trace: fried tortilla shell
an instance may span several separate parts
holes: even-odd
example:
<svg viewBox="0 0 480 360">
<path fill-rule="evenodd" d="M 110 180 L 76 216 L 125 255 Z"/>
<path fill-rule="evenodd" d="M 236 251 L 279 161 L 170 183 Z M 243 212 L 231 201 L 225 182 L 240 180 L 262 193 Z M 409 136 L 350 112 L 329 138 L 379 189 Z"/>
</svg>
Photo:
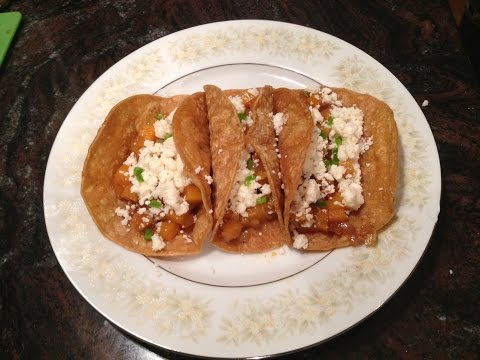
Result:
<svg viewBox="0 0 480 360">
<path fill-rule="evenodd" d="M 237 112 L 227 96 L 246 95 L 248 90 L 229 90 L 225 92 L 215 86 L 205 86 L 211 137 L 212 163 L 214 182 L 214 216 L 216 221 L 213 232 L 212 241 L 214 245 L 226 251 L 236 253 L 255 253 L 267 251 L 280 246 L 285 243 L 288 236 L 282 225 L 282 205 L 281 184 L 278 176 L 279 168 L 274 146 L 275 140 L 275 134 L 270 115 L 273 109 L 272 88 L 268 86 L 261 89 L 259 95 L 252 107 L 253 123 L 244 136 Z M 225 242 L 218 233 L 218 229 L 223 220 L 228 203 L 231 190 L 234 182 L 241 153 L 246 146 L 251 146 L 259 157 L 266 171 L 268 180 L 272 190 L 272 198 L 277 216 L 277 220 L 269 221 L 255 228 L 245 228 L 237 239 Z M 219 149 L 223 149 L 221 154 L 217 154 Z"/>
<path fill-rule="evenodd" d="M 187 176 L 192 179 L 193 184 L 199 188 L 201 192 L 204 209 L 198 213 L 196 225 L 193 230 L 192 237 L 193 242 L 201 246 L 211 230 L 213 223 L 213 219 L 210 213 L 212 207 L 211 200 L 211 189 L 207 179 L 211 172 L 210 140 L 205 95 L 202 91 L 187 97 L 180 105 L 175 112 L 172 124 L 172 128 L 173 138 L 178 152 L 184 164 L 184 171 Z M 201 171 L 195 171 L 199 166 Z"/>
<path fill-rule="evenodd" d="M 280 162 L 280 166 L 284 188 L 285 197 L 283 218 L 286 230 L 288 232 L 289 214 L 290 208 L 296 191 L 301 179 L 304 164 L 314 126 L 309 110 L 302 96 L 303 94 L 291 89 L 280 88 L 274 91 L 274 103 L 275 113 L 283 112 L 287 119 L 279 136 L 278 148 L 281 155 Z M 289 247 L 293 244 L 292 239 L 288 237 Z"/>
<path fill-rule="evenodd" d="M 118 207 L 124 207 L 126 202 L 118 198 L 113 188 L 113 175 L 130 153 L 130 146 L 136 137 L 139 130 L 146 121 L 155 117 L 159 112 L 168 114 L 178 106 L 179 114 L 177 118 L 181 119 L 181 125 L 176 124 L 173 126 L 176 133 L 196 126 L 181 118 L 185 107 L 193 107 L 190 103 L 200 101 L 195 97 L 187 97 L 181 95 L 170 98 L 166 98 L 150 95 L 135 95 L 120 102 L 110 111 L 90 147 L 85 161 L 82 176 L 81 193 L 87 208 L 98 228 L 105 237 L 129 250 L 149 256 L 164 256 L 187 255 L 198 253 L 201 249 L 203 242 L 211 227 L 211 220 L 208 213 L 209 201 L 204 203 L 206 210 L 202 209 L 197 216 L 197 220 L 191 237 L 193 241 L 188 244 L 182 236 L 175 237 L 172 241 L 166 242 L 166 247 L 160 251 L 153 251 L 150 241 L 146 241 L 141 233 L 132 231 L 121 223 L 121 218 L 116 215 L 114 210 Z M 202 190 L 202 196 L 209 194 L 200 181 L 195 184 Z M 205 148 L 198 151 L 204 152 Z M 204 139 L 201 144 L 205 145 Z"/>
<path fill-rule="evenodd" d="M 356 244 L 363 243 L 369 245 L 375 245 L 377 237 L 377 232 L 387 224 L 393 217 L 395 213 L 395 197 L 397 178 L 398 156 L 398 134 L 392 110 L 383 102 L 371 96 L 354 92 L 346 89 L 334 88 L 339 100 L 347 107 L 355 105 L 364 112 L 364 137 L 373 137 L 373 144 L 366 153 L 361 156 L 359 162 L 362 172 L 362 180 L 364 203 L 358 211 L 352 212 L 349 216 L 349 224 L 355 228 L 357 235 Z M 323 251 L 353 245 L 349 237 L 319 232 L 305 234 L 308 239 L 308 250 L 319 250 Z M 289 180 L 298 185 L 302 171 L 294 170 L 295 164 L 287 160 L 282 163 L 292 171 L 287 172 L 282 168 L 284 183 Z M 287 220 L 290 209 L 291 201 L 287 203 L 287 197 L 295 195 L 285 190 L 285 208 L 284 215 Z M 303 164 L 305 157 L 302 152 L 303 159 L 300 164 Z M 283 111 L 282 106 L 276 111 Z M 284 179 L 287 175 L 291 179 Z M 288 132 L 284 135 L 289 137 Z M 282 149 L 279 144 L 281 155 Z M 290 157 L 291 153 L 286 153 Z M 283 147 L 284 151 L 288 150 Z"/>
<path fill-rule="evenodd" d="M 244 146 L 244 136 L 235 109 L 228 99 L 217 86 L 210 85 L 204 86 L 206 100 L 210 134 L 210 144 L 213 174 L 213 201 L 214 207 L 213 211 L 214 219 L 213 236 L 214 236 L 223 218 L 228 201 L 228 197 L 233 185 L 239 159 Z M 218 149 L 222 149 L 220 154 Z"/>
</svg>

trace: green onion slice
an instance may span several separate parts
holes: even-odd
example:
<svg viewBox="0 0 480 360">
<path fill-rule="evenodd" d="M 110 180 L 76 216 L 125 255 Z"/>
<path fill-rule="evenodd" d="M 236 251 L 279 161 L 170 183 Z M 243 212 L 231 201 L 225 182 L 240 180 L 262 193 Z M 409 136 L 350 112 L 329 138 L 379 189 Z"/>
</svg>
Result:
<svg viewBox="0 0 480 360">
<path fill-rule="evenodd" d="M 326 208 L 327 206 L 327 202 L 320 200 L 318 200 L 313 204 L 317 207 L 322 208 Z"/>
<path fill-rule="evenodd" d="M 245 186 L 250 186 L 253 181 L 255 180 L 256 176 L 254 175 L 250 175 L 246 177 L 244 182 Z"/>
<path fill-rule="evenodd" d="M 339 165 L 338 151 L 338 147 L 336 147 L 332 149 L 332 164 L 337 165 Z"/>
<path fill-rule="evenodd" d="M 335 139 L 335 143 L 338 147 L 339 146 L 342 144 L 343 139 L 340 135 L 336 135 Z"/>
<path fill-rule="evenodd" d="M 155 118 L 157 119 L 155 120 L 161 120 L 165 117 L 164 116 L 161 112 L 157 114 Z"/>
<path fill-rule="evenodd" d="M 247 116 L 245 113 L 238 113 L 239 120 L 241 121 L 246 120 Z"/>
<path fill-rule="evenodd" d="M 247 169 L 249 170 L 253 170 L 254 163 L 252 159 L 250 157 L 246 162 Z"/>
<path fill-rule="evenodd" d="M 149 228 L 146 228 L 144 231 L 144 239 L 148 241 L 150 241 L 152 238 L 154 234 L 153 230 Z"/>
<path fill-rule="evenodd" d="M 138 182 L 144 182 L 144 180 L 142 174 L 144 170 L 143 168 L 139 167 L 135 167 L 134 170 L 134 175 Z"/>
<path fill-rule="evenodd" d="M 172 133 L 168 133 L 168 132 L 164 134 L 163 139 L 166 140 L 171 137 L 172 137 Z"/>
<path fill-rule="evenodd" d="M 333 124 L 333 120 L 335 119 L 331 116 L 330 115 L 327 119 L 327 124 L 330 126 L 334 125 Z"/>
<path fill-rule="evenodd" d="M 150 200 L 149 207 L 153 208 L 157 208 L 159 209 L 163 207 L 163 206 L 162 202 L 161 202 L 157 200 Z"/>
<path fill-rule="evenodd" d="M 323 139 L 326 140 L 327 140 L 327 134 L 322 130 L 320 134 Z"/>
<path fill-rule="evenodd" d="M 261 197 L 256 199 L 256 204 L 264 204 L 268 202 L 269 198 L 268 196 L 263 196 Z"/>
</svg>

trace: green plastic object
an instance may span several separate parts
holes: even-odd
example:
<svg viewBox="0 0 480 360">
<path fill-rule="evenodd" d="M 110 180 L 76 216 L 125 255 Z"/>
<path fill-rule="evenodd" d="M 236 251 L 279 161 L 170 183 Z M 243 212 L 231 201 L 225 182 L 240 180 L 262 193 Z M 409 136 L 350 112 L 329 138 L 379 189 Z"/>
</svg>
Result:
<svg viewBox="0 0 480 360">
<path fill-rule="evenodd" d="M 18 27 L 22 17 L 20 12 L 7 12 L 5 13 L 0 13 L 0 66 L 1 66 L 6 55 L 13 38 Z"/>
</svg>

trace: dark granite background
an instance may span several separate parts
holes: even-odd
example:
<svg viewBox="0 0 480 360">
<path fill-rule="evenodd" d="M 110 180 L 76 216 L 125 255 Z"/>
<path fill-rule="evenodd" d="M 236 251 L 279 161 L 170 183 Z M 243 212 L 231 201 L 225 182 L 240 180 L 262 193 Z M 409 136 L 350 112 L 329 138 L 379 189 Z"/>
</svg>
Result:
<svg viewBox="0 0 480 360">
<path fill-rule="evenodd" d="M 155 357 L 155 353 L 171 359 L 185 358 L 167 351 L 144 345 L 109 323 L 82 298 L 67 279 L 53 254 L 45 228 L 42 205 L 43 178 L 47 160 L 54 139 L 67 113 L 90 84 L 112 65 L 131 52 L 153 40 L 184 28 L 215 21 L 250 18 L 278 20 L 300 24 L 324 31 L 352 43 L 381 62 L 401 80 L 419 103 L 428 98 L 430 105 L 423 109 L 435 136 L 441 160 L 443 189 L 439 221 L 426 253 L 413 274 L 392 299 L 370 318 L 329 342 L 292 355 L 293 359 L 316 358 L 479 358 L 480 350 L 480 176 L 480 92 L 474 70 L 470 63 L 446 1 L 345 0 L 313 1 L 127 1 L 99 1 L 21 0 L 11 2 L 8 10 L 22 12 L 23 21 L 0 73 L 0 358 L 109 358 L 122 359 Z"/>
</svg>

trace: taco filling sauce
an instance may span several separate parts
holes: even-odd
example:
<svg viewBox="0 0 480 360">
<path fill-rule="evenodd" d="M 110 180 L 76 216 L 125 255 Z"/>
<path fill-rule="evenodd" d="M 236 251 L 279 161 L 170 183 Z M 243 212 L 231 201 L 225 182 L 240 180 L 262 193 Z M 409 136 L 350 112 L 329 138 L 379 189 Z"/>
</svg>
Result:
<svg viewBox="0 0 480 360">
<path fill-rule="evenodd" d="M 331 233 L 342 236 L 348 236 L 351 242 L 355 244 L 359 241 L 354 227 L 349 224 L 349 214 L 358 210 L 364 202 L 359 158 L 372 144 L 372 138 L 363 138 L 363 112 L 355 106 L 351 107 L 343 107 L 336 94 L 329 88 L 324 87 L 315 92 L 305 92 L 305 100 L 309 108 L 314 126 L 313 132 L 304 165 L 300 184 L 295 194 L 290 212 L 290 229 L 293 233 L 293 247 L 301 249 L 308 248 L 308 238 L 303 234 L 316 232 Z"/>
<path fill-rule="evenodd" d="M 131 153 L 114 175 L 113 183 L 116 196 L 128 202 L 124 208 L 118 207 L 115 210 L 116 215 L 122 218 L 122 224 L 128 227 L 133 231 L 141 232 L 145 240 L 152 242 L 152 249 L 159 252 L 166 246 L 165 242 L 171 241 L 178 235 L 182 235 L 187 243 L 192 242 L 190 235 L 196 220 L 196 214 L 202 202 L 201 192 L 183 172 L 184 165 L 176 149 L 172 133 L 172 121 L 175 110 L 166 116 L 160 113 L 152 120 L 145 123 L 131 146 Z"/>
</svg>

